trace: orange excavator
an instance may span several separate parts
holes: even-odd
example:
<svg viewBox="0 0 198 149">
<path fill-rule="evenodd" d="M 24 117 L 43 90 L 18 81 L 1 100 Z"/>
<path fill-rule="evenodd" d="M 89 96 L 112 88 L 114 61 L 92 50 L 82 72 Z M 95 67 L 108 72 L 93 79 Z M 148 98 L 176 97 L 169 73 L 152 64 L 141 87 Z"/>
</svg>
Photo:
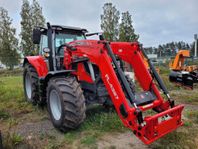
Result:
<svg viewBox="0 0 198 149">
<path fill-rule="evenodd" d="M 188 88 L 193 89 L 193 85 L 194 83 L 198 83 L 198 66 L 196 65 L 185 65 L 185 62 L 186 58 L 190 58 L 190 51 L 188 50 L 180 50 L 175 57 L 173 61 L 172 59 L 169 64 L 169 68 L 171 69 L 171 73 L 169 75 L 169 80 L 178 84 L 184 86 Z"/>
</svg>

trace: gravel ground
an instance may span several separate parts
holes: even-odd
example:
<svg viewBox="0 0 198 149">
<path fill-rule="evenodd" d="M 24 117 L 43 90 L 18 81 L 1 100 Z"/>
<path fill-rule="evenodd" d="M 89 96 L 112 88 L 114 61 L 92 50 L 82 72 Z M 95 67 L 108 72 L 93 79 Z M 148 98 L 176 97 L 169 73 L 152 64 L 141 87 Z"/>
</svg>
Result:
<svg viewBox="0 0 198 149">
<path fill-rule="evenodd" d="M 98 148 L 99 149 L 109 148 L 124 149 L 132 149 L 130 148 L 137 149 L 147 149 L 149 148 L 145 145 L 136 137 L 135 136 L 131 131 L 130 131 L 123 133 L 111 134 L 107 135 L 102 138 L 103 139 L 97 142 Z"/>
</svg>

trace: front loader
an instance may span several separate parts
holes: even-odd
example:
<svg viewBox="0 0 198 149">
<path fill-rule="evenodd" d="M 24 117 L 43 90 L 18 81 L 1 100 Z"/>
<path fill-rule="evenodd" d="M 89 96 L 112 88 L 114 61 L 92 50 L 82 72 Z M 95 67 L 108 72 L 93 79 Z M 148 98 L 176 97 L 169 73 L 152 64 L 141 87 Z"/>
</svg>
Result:
<svg viewBox="0 0 198 149">
<path fill-rule="evenodd" d="M 92 104 L 97 103 L 105 105 L 113 106 L 122 122 L 125 126 L 132 130 L 135 135 L 146 144 L 149 144 L 174 130 L 182 125 L 181 115 L 184 105 L 175 105 L 174 100 L 172 100 L 163 82 L 138 42 L 109 42 L 105 40 L 102 34 L 99 35 L 99 40 L 87 40 L 86 36 L 94 35 L 99 33 L 88 34 L 86 29 L 53 25 L 48 24 L 46 28 L 36 28 L 33 32 L 33 42 L 40 45 L 40 54 L 37 56 L 29 56 L 24 59 L 24 88 L 26 99 L 34 104 L 39 104 L 43 105 L 46 101 L 51 121 L 55 127 L 64 132 L 76 128 L 84 121 L 85 117 L 86 106 Z M 135 91 L 134 83 L 126 76 L 122 65 L 123 61 L 129 63 L 133 69 L 136 77 L 143 91 L 139 93 Z M 151 110 L 155 111 L 155 115 L 145 115 L 146 110 Z M 147 58 L 149 69 L 145 66 L 142 55 Z M 166 100 L 161 96 L 160 89 L 166 95 Z"/>
</svg>

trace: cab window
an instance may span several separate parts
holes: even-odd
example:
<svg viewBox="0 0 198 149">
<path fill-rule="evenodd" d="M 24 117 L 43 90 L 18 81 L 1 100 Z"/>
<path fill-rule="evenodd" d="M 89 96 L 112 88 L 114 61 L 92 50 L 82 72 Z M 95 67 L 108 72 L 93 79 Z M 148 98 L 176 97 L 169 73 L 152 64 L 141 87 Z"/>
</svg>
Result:
<svg viewBox="0 0 198 149">
<path fill-rule="evenodd" d="M 59 46 L 61 46 L 63 44 L 71 42 L 75 40 L 81 40 L 85 39 L 85 36 L 81 33 L 58 33 L 57 35 L 56 33 L 55 42 L 55 49 L 57 50 Z M 64 54 L 64 50 L 63 52 L 62 48 L 59 54 L 62 55 Z"/>
<path fill-rule="evenodd" d="M 41 35 L 41 42 L 40 43 L 39 54 L 42 55 L 44 54 L 43 51 L 44 48 L 48 47 L 48 44 L 47 35 Z"/>
</svg>

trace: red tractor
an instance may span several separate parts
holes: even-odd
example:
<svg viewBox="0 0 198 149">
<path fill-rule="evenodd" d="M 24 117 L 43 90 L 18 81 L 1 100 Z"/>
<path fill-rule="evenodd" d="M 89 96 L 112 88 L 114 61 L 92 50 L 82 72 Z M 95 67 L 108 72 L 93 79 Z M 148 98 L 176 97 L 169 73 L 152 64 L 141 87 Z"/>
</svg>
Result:
<svg viewBox="0 0 198 149">
<path fill-rule="evenodd" d="M 47 105 L 52 122 L 55 127 L 62 131 L 66 131 L 69 129 L 75 129 L 84 121 L 85 117 L 86 106 L 90 104 L 97 103 L 114 107 L 123 124 L 132 130 L 135 135 L 146 144 L 149 144 L 182 125 L 181 115 L 184 105 L 176 105 L 170 97 L 167 89 L 150 61 L 147 57 L 139 43 L 135 42 L 109 42 L 105 40 L 102 34 L 99 34 L 99 40 L 87 40 L 86 36 L 96 35 L 98 33 L 88 34 L 86 29 L 71 27 L 51 25 L 47 22 L 47 28 L 36 28 L 33 32 L 33 40 L 34 44 L 39 44 L 40 52 L 38 56 L 29 56 L 24 59 L 24 88 L 26 99 L 34 104 L 43 104 L 47 102 Z M 133 69 L 136 77 L 143 90 L 140 94 L 135 91 L 134 83 L 124 74 L 123 61 L 129 63 Z M 145 116 L 144 112 L 151 109 L 157 113 L 154 115 Z M 142 53 L 147 59 L 150 69 L 145 66 Z M 166 95 L 167 100 L 163 99 L 159 89 Z"/>
</svg>

